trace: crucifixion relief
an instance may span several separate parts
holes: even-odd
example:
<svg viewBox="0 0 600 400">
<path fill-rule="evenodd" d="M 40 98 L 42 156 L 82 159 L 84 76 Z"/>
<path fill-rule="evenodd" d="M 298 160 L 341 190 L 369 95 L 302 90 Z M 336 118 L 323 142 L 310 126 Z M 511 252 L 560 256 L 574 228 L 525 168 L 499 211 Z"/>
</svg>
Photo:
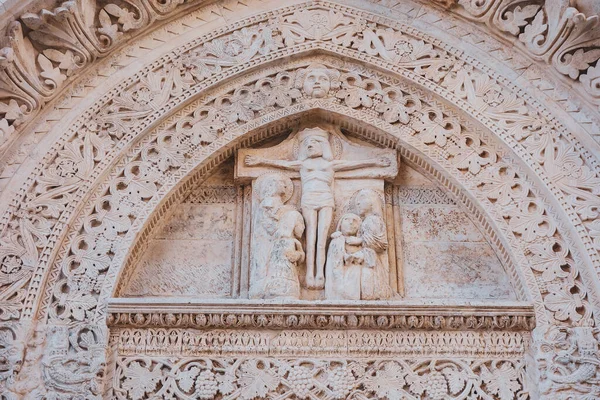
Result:
<svg viewBox="0 0 600 400">
<path fill-rule="evenodd" d="M 341 210 L 348 208 L 349 200 L 354 193 L 363 188 L 383 191 L 383 179 L 392 179 L 397 173 L 397 160 L 394 151 L 358 145 L 351 142 L 335 129 L 321 126 L 312 126 L 290 135 L 287 140 L 274 147 L 262 149 L 243 149 L 239 151 L 236 169 L 238 179 L 257 178 L 275 173 L 285 175 L 289 179 L 299 180 L 300 198 L 298 206 L 304 222 L 305 232 L 305 288 L 313 290 L 325 289 L 327 248 L 333 221 L 339 219 Z M 266 254 L 259 255 L 257 250 L 251 257 L 250 293 L 265 293 L 262 282 L 256 287 L 255 271 L 265 268 L 258 260 L 265 260 Z M 253 242 L 259 240 L 257 234 L 262 222 L 254 218 Z M 253 183 L 254 189 L 259 197 L 263 197 L 264 190 Z M 347 185 L 342 184 L 336 188 L 336 181 L 346 180 Z M 270 279 L 263 274 L 259 280 Z M 254 213 L 262 213 L 260 206 Z M 372 295 L 368 298 L 378 297 Z"/>
</svg>

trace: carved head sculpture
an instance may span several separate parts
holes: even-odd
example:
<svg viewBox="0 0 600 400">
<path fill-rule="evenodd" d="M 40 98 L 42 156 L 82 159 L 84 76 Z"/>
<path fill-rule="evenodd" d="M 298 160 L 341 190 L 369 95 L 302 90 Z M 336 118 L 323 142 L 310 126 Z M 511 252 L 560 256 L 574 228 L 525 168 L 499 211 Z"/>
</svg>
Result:
<svg viewBox="0 0 600 400">
<path fill-rule="evenodd" d="M 296 79 L 296 87 L 301 88 L 306 96 L 314 98 L 322 98 L 326 97 L 330 89 L 339 87 L 340 84 L 339 79 L 340 75 L 339 71 L 329 69 L 325 66 L 321 64 L 311 64 L 305 69 L 298 72 Z"/>
<path fill-rule="evenodd" d="M 276 173 L 271 173 L 260 176 L 257 180 L 256 185 L 256 191 L 259 201 L 263 201 L 267 199 L 271 201 L 276 200 L 281 202 L 281 204 L 286 202 L 291 198 L 293 190 L 293 184 L 289 178 L 283 175 Z"/>
<path fill-rule="evenodd" d="M 361 223 L 361 218 L 357 215 L 353 213 L 345 213 L 338 222 L 337 231 L 341 232 L 345 236 L 357 236 Z"/>
<path fill-rule="evenodd" d="M 378 192 L 374 190 L 370 189 L 361 189 L 356 195 L 354 201 L 354 207 L 356 212 L 362 217 L 373 214 L 382 215 L 382 203 L 381 198 Z"/>
<path fill-rule="evenodd" d="M 318 127 L 307 128 L 299 132 L 297 138 L 300 144 L 300 148 L 298 156 L 298 159 L 303 160 L 310 158 L 314 158 L 321 157 L 327 160 L 333 160 L 333 153 L 329 139 L 329 133 L 326 131 Z"/>
</svg>

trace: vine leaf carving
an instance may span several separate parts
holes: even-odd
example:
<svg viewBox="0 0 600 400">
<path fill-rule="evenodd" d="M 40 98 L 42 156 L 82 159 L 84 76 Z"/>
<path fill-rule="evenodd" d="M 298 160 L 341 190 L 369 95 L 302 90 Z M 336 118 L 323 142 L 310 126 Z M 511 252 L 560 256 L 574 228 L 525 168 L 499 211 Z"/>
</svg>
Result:
<svg viewBox="0 0 600 400">
<path fill-rule="evenodd" d="M 276 389 L 279 383 L 279 377 L 276 376 L 275 372 L 268 368 L 268 362 L 265 366 L 265 361 L 259 360 L 247 360 L 240 368 L 240 374 L 239 381 L 242 387 L 241 390 L 241 397 L 246 400 L 251 400 L 257 398 L 264 398 L 269 391 Z"/>
<path fill-rule="evenodd" d="M 515 394 L 521 387 L 517 380 L 518 378 L 517 373 L 513 366 L 508 363 L 502 363 L 500 366 L 490 371 L 486 366 L 482 366 L 482 378 L 492 394 L 497 394 L 500 400 L 513 400 Z"/>
<path fill-rule="evenodd" d="M 162 372 L 158 367 L 150 370 L 147 369 L 138 362 L 132 362 L 125 375 L 126 379 L 123 386 L 134 400 L 140 400 L 145 398 L 146 394 L 152 393 L 155 389 L 162 376 Z"/>
</svg>

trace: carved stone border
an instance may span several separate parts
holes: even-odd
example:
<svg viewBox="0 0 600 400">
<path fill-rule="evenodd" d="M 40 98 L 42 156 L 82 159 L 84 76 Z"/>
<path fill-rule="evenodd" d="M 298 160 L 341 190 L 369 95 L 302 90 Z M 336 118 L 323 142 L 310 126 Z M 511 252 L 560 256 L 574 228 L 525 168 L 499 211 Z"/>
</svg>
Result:
<svg viewBox="0 0 600 400">
<path fill-rule="evenodd" d="M 142 298 L 115 298 L 108 300 L 107 323 L 110 328 L 135 327 L 153 327 L 213 329 L 226 328 L 283 329 L 400 329 L 451 330 L 515 330 L 530 331 L 536 326 L 533 308 L 530 304 L 522 302 L 461 302 L 457 303 L 376 301 L 359 304 L 341 301 L 302 301 L 285 303 L 273 301 L 242 301 L 238 300 L 209 302 L 186 299 Z"/>
<path fill-rule="evenodd" d="M 79 0 L 65 2 L 53 10 L 42 10 L 21 15 L 6 27 L 6 41 L 10 44 L 0 50 L 0 57 L 4 63 L 4 80 L 13 93 L 6 98 L 6 106 L 9 110 L 0 124 L 0 133 L 5 137 L 14 136 L 15 127 L 30 119 L 51 99 L 57 96 L 66 85 L 64 81 L 71 82 L 76 71 L 95 63 L 97 59 L 105 57 L 125 41 L 145 32 L 158 22 L 190 9 L 200 6 L 203 2 L 190 0 L 164 3 L 156 0 L 127 1 L 122 8 L 113 3 L 94 5 Z M 599 37 L 597 9 L 585 4 L 574 7 L 566 0 L 548 4 L 535 2 L 488 0 L 474 4 L 452 0 L 434 0 L 448 10 L 483 26 L 493 35 L 504 40 L 511 39 L 532 59 L 544 61 L 552 66 L 557 77 L 567 76 L 576 81 L 581 97 L 596 104 L 600 95 L 597 82 L 600 78 L 600 67 L 594 66 L 598 59 Z M 26 46 L 29 41 L 35 43 L 37 47 Z M 61 25 L 61 21 L 68 21 L 67 26 Z"/>
</svg>

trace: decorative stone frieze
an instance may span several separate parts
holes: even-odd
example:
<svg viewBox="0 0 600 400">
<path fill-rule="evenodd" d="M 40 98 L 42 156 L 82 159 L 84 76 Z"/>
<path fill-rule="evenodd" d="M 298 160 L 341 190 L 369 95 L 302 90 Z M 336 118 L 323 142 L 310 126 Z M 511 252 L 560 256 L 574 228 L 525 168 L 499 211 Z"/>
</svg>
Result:
<svg viewBox="0 0 600 400">
<path fill-rule="evenodd" d="M 499 357 L 521 357 L 528 348 L 530 340 L 528 331 L 495 332 L 483 331 L 478 332 L 420 331 L 390 330 L 384 327 L 380 330 L 309 330 L 299 329 L 271 330 L 267 327 L 251 330 L 199 330 L 163 327 L 144 329 L 122 328 L 111 329 L 112 340 L 116 342 L 116 350 L 119 355 L 126 356 L 140 355 L 190 357 L 235 355 L 242 356 L 284 357 L 305 356 L 328 357 L 367 357 L 371 356 L 406 357 L 422 356 L 427 357 L 471 357 L 476 358 Z"/>
<path fill-rule="evenodd" d="M 359 304 L 347 301 L 329 302 L 302 301 L 287 304 L 250 301 L 194 302 L 190 300 L 173 300 L 167 303 L 163 299 L 153 302 L 149 299 L 111 299 L 108 310 L 107 323 L 109 327 L 170 327 L 208 329 L 224 328 L 305 329 L 375 329 L 478 330 L 506 330 L 529 331 L 535 326 L 535 319 L 530 306 L 517 303 L 488 303 L 444 304 L 429 302 L 408 304 L 401 302 L 372 302 Z"/>
<path fill-rule="evenodd" d="M 459 399 L 468 396 L 475 398 L 507 399 L 525 397 L 523 364 L 519 361 L 503 358 L 483 362 L 479 361 L 456 362 L 451 360 L 410 358 L 405 360 L 391 359 L 360 359 L 318 360 L 307 358 L 198 358 L 183 358 L 175 360 L 155 357 L 123 357 L 119 359 L 112 390 L 116 399 L 140 399 L 148 396 L 183 398 L 190 397 L 204 399 L 222 398 L 249 399 L 279 396 L 305 398 L 323 398 L 342 399 L 352 395 L 367 399 L 387 398 L 392 399 L 410 398 Z"/>
</svg>

